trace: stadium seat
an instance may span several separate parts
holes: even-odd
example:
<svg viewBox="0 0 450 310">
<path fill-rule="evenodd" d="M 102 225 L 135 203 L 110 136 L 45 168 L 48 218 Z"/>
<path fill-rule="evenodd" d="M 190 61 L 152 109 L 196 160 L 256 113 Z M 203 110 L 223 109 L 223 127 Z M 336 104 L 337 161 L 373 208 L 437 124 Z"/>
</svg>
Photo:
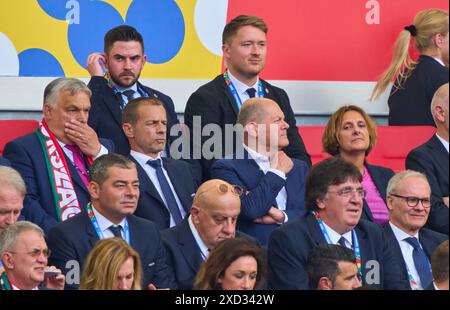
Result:
<svg viewBox="0 0 450 310">
<path fill-rule="evenodd" d="M 38 126 L 39 122 L 36 120 L 0 120 L 0 155 L 3 155 L 3 150 L 6 144 L 11 141 L 19 137 L 27 134 L 35 130 Z"/>
<path fill-rule="evenodd" d="M 405 159 L 409 152 L 414 148 L 426 142 L 435 132 L 437 128 L 430 126 L 377 126 L 378 136 L 378 140 L 375 147 L 368 156 L 367 161 L 372 164 L 388 167 L 396 171 L 400 171 L 405 169 Z M 301 135 L 307 150 L 311 157 L 312 163 L 314 164 L 330 156 L 329 154 L 323 152 L 322 143 L 322 137 L 326 126 L 298 126 L 298 130 Z"/>
</svg>

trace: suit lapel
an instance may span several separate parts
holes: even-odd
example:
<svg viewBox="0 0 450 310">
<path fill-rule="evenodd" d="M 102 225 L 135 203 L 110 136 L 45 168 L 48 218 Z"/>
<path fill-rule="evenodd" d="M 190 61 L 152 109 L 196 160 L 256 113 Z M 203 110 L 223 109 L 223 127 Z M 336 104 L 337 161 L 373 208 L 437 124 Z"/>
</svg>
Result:
<svg viewBox="0 0 450 310">
<path fill-rule="evenodd" d="M 306 218 L 307 223 L 309 232 L 310 232 L 311 236 L 312 239 L 316 246 L 317 245 L 322 244 L 326 244 L 327 242 L 321 230 L 319 225 L 316 220 L 312 214 L 308 214 Z"/>
<path fill-rule="evenodd" d="M 406 270 L 406 264 L 402 254 L 400 246 L 395 236 L 389 223 L 385 226 L 384 230 L 386 238 L 387 243 L 390 245 L 394 256 L 397 257 L 401 258 L 401 264 L 405 274 L 406 274 L 405 277 L 407 277 Z"/>
<path fill-rule="evenodd" d="M 120 94 L 116 95 L 114 94 L 113 90 L 108 87 L 107 93 L 103 98 L 104 103 L 105 101 L 105 105 L 109 110 L 112 115 L 115 122 L 121 127 L 122 125 L 122 110 L 120 109 L 120 105 L 119 100 L 117 96 Z"/>
<path fill-rule="evenodd" d="M 145 171 L 139 163 L 130 155 L 129 158 L 133 160 L 135 163 L 137 168 L 139 181 L 141 182 L 140 187 L 144 189 L 146 193 L 153 197 L 154 198 L 163 206 L 165 206 L 165 204 L 162 199 L 155 187 L 154 185 Z M 142 191 L 141 194 L 143 194 Z"/>
<path fill-rule="evenodd" d="M 88 241 L 91 247 L 94 247 L 95 245 L 99 240 L 97 233 L 96 233 L 88 215 L 85 211 L 82 211 L 83 220 L 85 225 L 86 232 L 88 239 Z"/>
<path fill-rule="evenodd" d="M 177 175 L 176 166 L 175 168 L 173 164 L 174 162 L 170 159 L 163 158 L 163 162 L 164 168 L 167 172 L 171 182 L 177 195 L 181 202 L 183 209 L 187 212 L 189 211 L 190 203 L 184 199 L 186 196 L 181 194 L 186 190 L 182 183 L 177 180 L 179 180 L 179 176 Z"/>
<path fill-rule="evenodd" d="M 216 77 L 216 82 L 221 92 L 227 97 L 228 101 L 228 102 L 231 106 L 237 118 L 239 111 L 237 107 L 237 103 L 236 103 L 234 98 L 226 83 L 224 78 L 223 75 L 220 75 Z"/>
<path fill-rule="evenodd" d="M 270 91 L 270 89 L 269 85 L 265 80 L 261 79 L 260 79 L 262 83 L 264 93 L 264 97 L 270 99 L 274 100 L 275 101 L 279 104 L 274 96 L 273 92 Z"/>
<path fill-rule="evenodd" d="M 440 141 L 436 136 L 437 135 L 433 135 L 433 137 L 428 141 L 427 146 L 430 148 L 433 155 L 436 159 L 436 163 L 441 167 L 442 171 L 448 175 L 449 173 L 449 168 L 448 161 L 449 159 L 447 151 Z"/>
<path fill-rule="evenodd" d="M 195 273 L 197 273 L 203 261 L 201 257 L 200 251 L 194 238 L 189 226 L 187 218 L 180 224 L 180 228 L 178 232 L 178 244 L 180 245 L 181 251 L 186 260 L 188 264 Z"/>
<path fill-rule="evenodd" d="M 427 236 L 421 229 L 419 232 L 419 240 L 428 258 L 430 259 L 431 255 L 432 255 L 434 250 L 435 250 L 435 247 L 433 246 L 435 242 L 429 238 Z"/>
</svg>

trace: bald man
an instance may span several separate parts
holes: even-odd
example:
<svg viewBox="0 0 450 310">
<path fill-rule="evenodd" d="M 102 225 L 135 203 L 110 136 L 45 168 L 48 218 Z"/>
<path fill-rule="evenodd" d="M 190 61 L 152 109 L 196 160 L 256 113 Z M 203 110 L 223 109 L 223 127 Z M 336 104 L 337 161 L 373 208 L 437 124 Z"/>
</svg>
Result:
<svg viewBox="0 0 450 310">
<path fill-rule="evenodd" d="M 194 282 L 195 277 L 202 263 L 208 256 L 210 251 L 222 241 L 242 234 L 236 234 L 236 223 L 240 210 L 241 204 L 239 196 L 242 194 L 242 188 L 230 184 L 224 181 L 212 179 L 202 184 L 196 192 L 190 212 L 189 216 L 176 226 L 161 232 L 162 239 L 166 249 L 168 261 L 175 273 L 178 289 L 185 290 L 191 290 Z"/>
<path fill-rule="evenodd" d="M 245 102 L 238 115 L 238 122 L 243 128 L 243 152 L 234 154 L 230 159 L 219 160 L 212 165 L 211 174 L 213 178 L 221 179 L 233 184 L 237 184 L 245 189 L 246 195 L 241 195 L 241 212 L 238 222 L 238 229 L 257 239 L 263 245 L 267 244 L 268 238 L 272 231 L 280 225 L 305 213 L 304 200 L 304 181 L 309 166 L 301 160 L 292 159 L 283 151 L 289 144 L 287 133 L 289 125 L 285 120 L 285 115 L 276 102 L 270 99 L 262 98 L 252 98 Z"/>
<path fill-rule="evenodd" d="M 426 143 L 412 150 L 409 154 L 406 160 L 406 168 L 424 173 L 427 177 L 432 191 L 432 205 L 431 212 L 428 219 L 427 227 L 433 230 L 449 235 L 449 83 L 446 83 L 437 90 L 432 100 L 431 107 L 431 112 L 437 128 L 436 134 L 431 137 Z"/>
</svg>

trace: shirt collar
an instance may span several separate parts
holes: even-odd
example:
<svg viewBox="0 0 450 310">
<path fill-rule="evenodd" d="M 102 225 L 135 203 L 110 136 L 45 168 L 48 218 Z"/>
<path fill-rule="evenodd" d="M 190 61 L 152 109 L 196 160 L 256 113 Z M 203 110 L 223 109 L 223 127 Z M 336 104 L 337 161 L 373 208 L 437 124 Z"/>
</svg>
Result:
<svg viewBox="0 0 450 310">
<path fill-rule="evenodd" d="M 201 252 L 202 258 L 207 258 L 209 254 L 208 248 L 204 243 L 199 234 L 194 224 L 193 224 L 191 216 L 189 215 L 188 219 L 188 223 L 195 240 Z"/>
<path fill-rule="evenodd" d="M 12 285 L 12 290 L 22 290 L 13 284 Z M 33 290 L 39 290 L 38 286 L 37 286 L 32 289 Z"/>
<path fill-rule="evenodd" d="M 443 66 L 445 67 L 445 63 L 440 59 L 435 57 L 431 57 Z"/>
<path fill-rule="evenodd" d="M 352 235 L 351 231 L 348 232 L 341 235 L 330 227 L 323 221 L 324 226 L 332 243 L 333 244 L 337 244 L 341 237 L 344 237 L 348 243 L 349 242 L 352 246 L 353 244 Z"/>
<path fill-rule="evenodd" d="M 444 147 L 446 148 L 447 152 L 449 152 L 449 142 L 440 137 L 436 132 L 436 137 L 440 140 Z"/>
<path fill-rule="evenodd" d="M 232 74 L 229 70 L 227 70 L 228 74 L 229 77 L 231 81 L 236 89 L 238 94 L 241 95 L 247 92 L 245 91 L 250 88 L 254 88 L 256 92 L 256 94 L 258 93 L 258 89 L 259 77 L 257 79 L 254 85 L 250 86 L 250 87 L 240 81 L 235 77 Z"/>
<path fill-rule="evenodd" d="M 252 157 L 255 161 L 259 162 L 263 162 L 270 163 L 269 157 L 266 156 L 257 152 L 249 147 L 247 145 L 243 144 L 244 149 L 249 153 L 250 157 Z"/>
<path fill-rule="evenodd" d="M 136 92 L 138 91 L 137 87 L 137 83 L 134 84 L 130 87 L 124 88 L 117 85 L 114 85 L 114 86 L 118 91 L 122 93 L 123 92 L 127 90 L 131 90 L 130 89 Z"/>
<path fill-rule="evenodd" d="M 413 236 L 410 235 L 405 232 L 399 228 L 391 222 L 389 222 L 389 224 L 398 242 L 403 241 L 404 241 L 404 239 L 411 237 L 419 238 L 419 234 L 417 233 Z"/>
<path fill-rule="evenodd" d="M 130 154 L 141 166 L 145 166 L 149 160 L 154 160 L 161 159 L 161 154 L 160 154 L 155 158 L 152 157 L 142 153 L 132 150 L 131 149 Z"/>
<path fill-rule="evenodd" d="M 96 210 L 94 206 L 92 206 L 92 209 L 95 217 L 100 228 L 101 232 L 103 232 L 107 230 L 112 226 L 116 226 L 117 225 L 113 223 Z M 118 225 L 122 227 L 123 230 L 124 228 L 125 217 Z"/>
</svg>

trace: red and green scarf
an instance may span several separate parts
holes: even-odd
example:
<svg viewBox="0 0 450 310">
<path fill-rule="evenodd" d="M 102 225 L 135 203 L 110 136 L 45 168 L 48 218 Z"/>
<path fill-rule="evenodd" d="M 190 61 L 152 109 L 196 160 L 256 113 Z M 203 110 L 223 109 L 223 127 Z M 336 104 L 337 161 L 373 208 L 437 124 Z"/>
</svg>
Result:
<svg viewBox="0 0 450 310">
<path fill-rule="evenodd" d="M 44 119 L 43 119 L 36 130 L 35 133 L 41 145 L 44 154 L 45 162 L 51 185 L 58 221 L 64 221 L 82 211 L 77 197 L 70 171 L 65 158 L 64 153 L 55 137 L 48 127 Z M 92 164 L 92 158 L 88 157 L 88 162 Z"/>
</svg>

